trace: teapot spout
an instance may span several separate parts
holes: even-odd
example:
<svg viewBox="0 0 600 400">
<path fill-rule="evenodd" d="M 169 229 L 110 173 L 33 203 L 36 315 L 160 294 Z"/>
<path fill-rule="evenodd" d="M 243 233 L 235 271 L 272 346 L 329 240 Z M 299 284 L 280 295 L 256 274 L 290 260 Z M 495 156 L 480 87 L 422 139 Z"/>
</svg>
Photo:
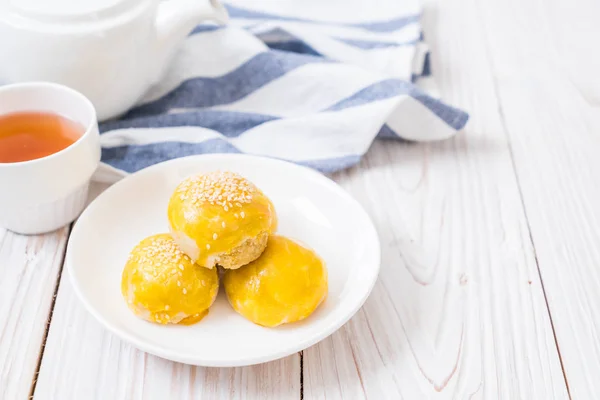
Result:
<svg viewBox="0 0 600 400">
<path fill-rule="evenodd" d="M 156 78 L 159 79 L 169 60 L 177 48 L 178 44 L 191 32 L 196 25 L 203 21 L 212 21 L 220 25 L 225 25 L 228 21 L 229 17 L 226 8 L 217 0 L 171 0 L 167 1 L 161 1 L 158 6 L 156 23 L 159 71 Z"/>
</svg>

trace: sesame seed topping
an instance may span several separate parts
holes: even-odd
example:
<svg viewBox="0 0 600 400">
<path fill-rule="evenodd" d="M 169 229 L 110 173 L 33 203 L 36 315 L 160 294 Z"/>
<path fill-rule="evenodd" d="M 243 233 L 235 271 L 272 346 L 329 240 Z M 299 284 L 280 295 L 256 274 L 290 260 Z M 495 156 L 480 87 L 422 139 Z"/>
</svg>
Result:
<svg viewBox="0 0 600 400">
<path fill-rule="evenodd" d="M 178 279 L 177 284 L 178 285 L 176 286 L 181 287 L 181 283 Z"/>
<path fill-rule="evenodd" d="M 206 244 L 206 249 L 209 250 L 210 250 L 211 247 L 210 244 Z"/>
<path fill-rule="evenodd" d="M 217 233 L 213 233 L 213 240 L 216 240 L 218 237 Z"/>
<path fill-rule="evenodd" d="M 167 310 L 167 312 L 170 308 L 170 306 L 169 305 L 165 305 L 165 310 Z"/>
<path fill-rule="evenodd" d="M 221 226 L 222 224 L 222 228 L 225 228 L 226 226 L 225 220 L 224 222 L 223 220 Z"/>
<path fill-rule="evenodd" d="M 159 268 L 173 264 L 179 264 L 184 260 L 189 260 L 189 257 L 182 252 L 171 237 L 166 235 L 159 235 L 159 236 L 151 238 L 150 242 L 138 247 L 138 251 L 134 257 L 141 266 L 145 265 L 149 267 Z M 157 276 L 159 271 L 154 270 L 152 275 Z"/>
<path fill-rule="evenodd" d="M 184 269 L 184 265 L 183 264 L 179 264 L 179 269 L 183 271 Z"/>
<path fill-rule="evenodd" d="M 187 289 L 185 288 L 184 287 L 182 291 L 184 295 L 187 294 Z"/>
<path fill-rule="evenodd" d="M 227 212 L 234 204 L 251 203 L 253 194 L 257 193 L 258 189 L 249 181 L 236 173 L 225 171 L 217 171 L 188 178 L 181 183 L 176 190 L 177 195 L 181 201 L 189 200 L 194 204 L 201 202 L 206 202 L 212 205 L 220 205 Z"/>
<path fill-rule="evenodd" d="M 242 218 L 245 218 L 245 213 L 243 210 L 240 214 Z"/>
</svg>

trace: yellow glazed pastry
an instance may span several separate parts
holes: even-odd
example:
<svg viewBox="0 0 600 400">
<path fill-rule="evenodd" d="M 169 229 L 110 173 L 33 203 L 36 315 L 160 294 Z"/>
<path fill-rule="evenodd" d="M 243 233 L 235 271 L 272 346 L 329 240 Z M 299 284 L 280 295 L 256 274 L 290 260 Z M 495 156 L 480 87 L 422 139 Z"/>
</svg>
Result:
<svg viewBox="0 0 600 400">
<path fill-rule="evenodd" d="M 216 269 L 210 270 L 194 264 L 178 247 L 169 234 L 158 234 L 142 240 L 131 252 L 122 274 L 121 290 L 122 294 L 130 309 L 138 316 L 148 321 L 163 324 L 191 324 L 199 321 L 207 314 L 217 295 L 219 283 Z"/>
<path fill-rule="evenodd" d="M 237 312 L 254 323 L 268 327 L 272 327 L 301 320 L 309 316 L 322 302 L 327 297 L 328 285 L 327 271 L 323 262 L 315 253 L 292 240 L 278 235 L 272 235 L 265 250 L 259 258 L 251 263 L 236 270 L 229 270 L 225 272 L 223 283 L 230 303 Z"/>
<path fill-rule="evenodd" d="M 173 237 L 181 249 L 195 262 L 208 268 L 212 268 L 217 264 L 227 269 L 236 269 L 256 259 L 265 248 L 268 237 L 276 223 L 275 211 L 271 202 L 252 182 L 235 173 L 218 171 L 187 178 L 177 187 L 170 200 L 168 208 L 168 217 Z"/>
</svg>

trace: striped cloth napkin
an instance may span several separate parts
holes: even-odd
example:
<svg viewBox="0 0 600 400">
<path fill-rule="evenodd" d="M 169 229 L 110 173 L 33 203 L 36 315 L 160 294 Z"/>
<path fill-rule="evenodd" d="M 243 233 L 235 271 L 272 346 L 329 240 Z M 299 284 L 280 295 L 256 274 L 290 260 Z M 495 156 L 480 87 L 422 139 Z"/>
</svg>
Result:
<svg viewBox="0 0 600 400">
<path fill-rule="evenodd" d="M 210 153 L 249 153 L 284 159 L 328 172 L 337 171 L 357 163 L 376 137 L 391 137 L 414 141 L 441 140 L 452 136 L 467 123 L 467 114 L 440 101 L 420 89 L 418 84 L 430 75 L 428 52 L 419 23 L 420 11 L 417 0 L 396 0 L 372 2 L 365 0 L 315 0 L 293 1 L 238 0 L 226 4 L 231 20 L 227 28 L 201 24 L 185 40 L 161 81 L 147 93 L 138 105 L 118 119 L 101 123 L 102 166 L 95 176 L 96 180 L 110 182 L 155 163 L 188 155 Z"/>
</svg>

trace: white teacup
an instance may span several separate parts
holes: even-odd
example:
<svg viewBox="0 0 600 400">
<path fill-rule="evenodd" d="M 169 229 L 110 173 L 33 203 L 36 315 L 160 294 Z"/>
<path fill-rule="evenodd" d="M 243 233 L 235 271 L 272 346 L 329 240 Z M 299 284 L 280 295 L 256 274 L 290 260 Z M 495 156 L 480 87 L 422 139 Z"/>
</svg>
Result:
<svg viewBox="0 0 600 400">
<path fill-rule="evenodd" d="M 58 84 L 42 82 L 33 82 L 0 86 L 0 115 L 15 112 L 40 111 L 58 114 L 71 119 L 85 127 L 85 132 L 77 141 L 68 147 L 49 156 L 29 161 L 10 163 L 0 163 L 0 226 L 20 234 L 37 234 L 52 231 L 69 224 L 79 216 L 85 206 L 90 179 L 99 164 L 101 152 L 96 112 L 91 102 L 79 92 Z"/>
</svg>

